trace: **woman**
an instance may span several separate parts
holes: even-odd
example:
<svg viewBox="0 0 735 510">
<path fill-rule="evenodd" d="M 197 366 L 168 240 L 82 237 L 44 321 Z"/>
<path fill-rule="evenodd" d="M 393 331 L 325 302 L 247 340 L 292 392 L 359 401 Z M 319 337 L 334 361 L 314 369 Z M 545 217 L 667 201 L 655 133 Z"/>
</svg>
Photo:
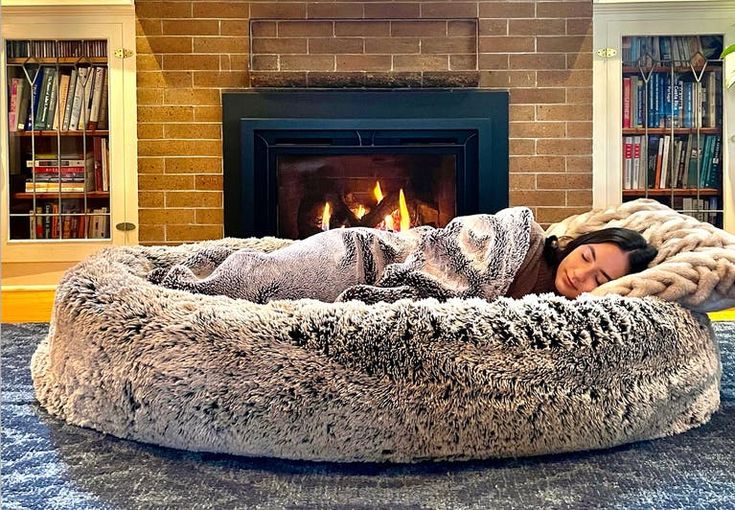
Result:
<svg viewBox="0 0 735 510">
<path fill-rule="evenodd" d="M 532 233 L 529 251 L 506 295 L 515 299 L 531 293 L 536 294 L 551 292 L 573 299 L 585 292 L 589 292 L 603 284 L 626 275 L 643 271 L 657 255 L 657 249 L 649 244 L 638 232 L 624 228 L 613 227 L 590 232 L 575 238 L 563 238 L 564 244 L 560 243 L 556 236 L 546 237 L 541 227 L 535 224 Z"/>
<path fill-rule="evenodd" d="M 272 300 L 309 298 L 327 302 L 357 300 L 367 303 L 390 302 L 405 298 L 418 299 L 480 298 L 490 300 L 503 296 L 518 298 L 528 294 L 555 293 L 572 299 L 612 279 L 644 269 L 657 253 L 637 232 L 625 229 L 606 229 L 583 235 L 562 246 L 554 236 L 547 238 L 527 207 L 515 207 L 502 210 L 494 215 L 484 214 L 455 218 L 444 228 L 420 227 L 399 233 L 367 228 L 336 229 L 320 233 L 270 253 L 248 250 L 206 253 L 185 264 L 155 271 L 149 276 L 149 280 L 167 287 L 264 303 Z M 201 278 L 195 275 L 205 266 L 214 271 Z"/>
</svg>

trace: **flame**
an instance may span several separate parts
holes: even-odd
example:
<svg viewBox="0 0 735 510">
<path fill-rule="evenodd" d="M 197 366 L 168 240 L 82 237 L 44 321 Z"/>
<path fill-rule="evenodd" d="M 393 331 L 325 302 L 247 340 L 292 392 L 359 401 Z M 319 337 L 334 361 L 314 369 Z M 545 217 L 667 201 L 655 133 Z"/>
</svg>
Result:
<svg viewBox="0 0 735 510">
<path fill-rule="evenodd" d="M 394 230 L 394 224 L 392 215 L 386 215 L 384 218 L 385 228 L 388 230 Z"/>
<path fill-rule="evenodd" d="M 355 216 L 359 219 L 361 219 L 366 213 L 367 212 L 365 208 L 362 204 L 359 204 L 356 213 L 355 211 Z"/>
<path fill-rule="evenodd" d="M 331 207 L 328 201 L 327 203 L 326 201 L 322 215 L 321 226 L 322 231 L 330 230 L 329 229 L 331 214 Z"/>
<path fill-rule="evenodd" d="M 384 196 L 380 187 L 379 181 L 376 181 L 376 184 L 374 188 L 373 193 L 376 199 L 377 203 L 379 203 L 383 200 Z"/>
<path fill-rule="evenodd" d="M 407 231 L 410 227 L 410 218 L 406 203 L 404 194 L 403 189 L 400 189 L 399 198 L 400 224 L 400 231 Z"/>
</svg>

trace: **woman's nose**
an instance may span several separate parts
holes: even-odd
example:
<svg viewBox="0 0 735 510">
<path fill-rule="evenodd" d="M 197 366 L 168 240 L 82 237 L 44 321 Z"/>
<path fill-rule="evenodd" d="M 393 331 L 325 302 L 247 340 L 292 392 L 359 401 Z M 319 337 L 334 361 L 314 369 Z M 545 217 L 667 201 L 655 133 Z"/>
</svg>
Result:
<svg viewBox="0 0 735 510">
<path fill-rule="evenodd" d="M 577 269 L 573 274 L 573 282 L 579 290 L 589 290 L 594 287 L 593 280 L 593 268 L 589 267 Z"/>
</svg>

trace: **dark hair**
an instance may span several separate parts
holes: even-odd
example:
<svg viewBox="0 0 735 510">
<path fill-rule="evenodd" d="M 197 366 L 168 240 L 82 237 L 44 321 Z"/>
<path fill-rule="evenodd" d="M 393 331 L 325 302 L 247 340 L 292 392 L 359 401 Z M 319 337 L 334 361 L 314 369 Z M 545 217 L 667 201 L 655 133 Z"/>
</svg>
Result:
<svg viewBox="0 0 735 510">
<path fill-rule="evenodd" d="M 643 271 L 655 257 L 659 253 L 657 249 L 648 243 L 642 235 L 631 229 L 616 227 L 610 227 L 583 234 L 573 239 L 561 247 L 557 236 L 549 236 L 546 240 L 544 250 L 544 259 L 555 268 L 570 253 L 576 248 L 584 244 L 601 243 L 613 243 L 628 253 L 629 267 L 629 274 Z"/>
</svg>

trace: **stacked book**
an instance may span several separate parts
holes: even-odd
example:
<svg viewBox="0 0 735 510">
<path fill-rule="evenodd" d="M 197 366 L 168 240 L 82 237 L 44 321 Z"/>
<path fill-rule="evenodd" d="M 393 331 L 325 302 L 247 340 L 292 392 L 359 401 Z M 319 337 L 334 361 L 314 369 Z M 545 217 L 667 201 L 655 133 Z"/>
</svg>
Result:
<svg viewBox="0 0 735 510">
<path fill-rule="evenodd" d="M 10 83 L 9 105 L 8 114 L 10 131 L 53 130 L 65 131 L 107 129 L 108 125 L 107 84 L 107 67 L 80 67 L 72 69 L 68 74 L 65 69 L 42 65 L 38 70 L 32 86 L 25 77 L 12 77 Z"/>
<path fill-rule="evenodd" d="M 31 159 L 26 162 L 27 167 L 31 169 L 31 177 L 25 180 L 25 191 L 38 193 L 51 192 L 72 192 L 101 191 L 102 181 L 98 182 L 95 173 L 96 164 L 93 153 L 89 153 L 86 158 L 79 159 L 79 156 L 74 159 L 60 157 L 49 155 L 40 155 L 35 160 Z"/>
</svg>

